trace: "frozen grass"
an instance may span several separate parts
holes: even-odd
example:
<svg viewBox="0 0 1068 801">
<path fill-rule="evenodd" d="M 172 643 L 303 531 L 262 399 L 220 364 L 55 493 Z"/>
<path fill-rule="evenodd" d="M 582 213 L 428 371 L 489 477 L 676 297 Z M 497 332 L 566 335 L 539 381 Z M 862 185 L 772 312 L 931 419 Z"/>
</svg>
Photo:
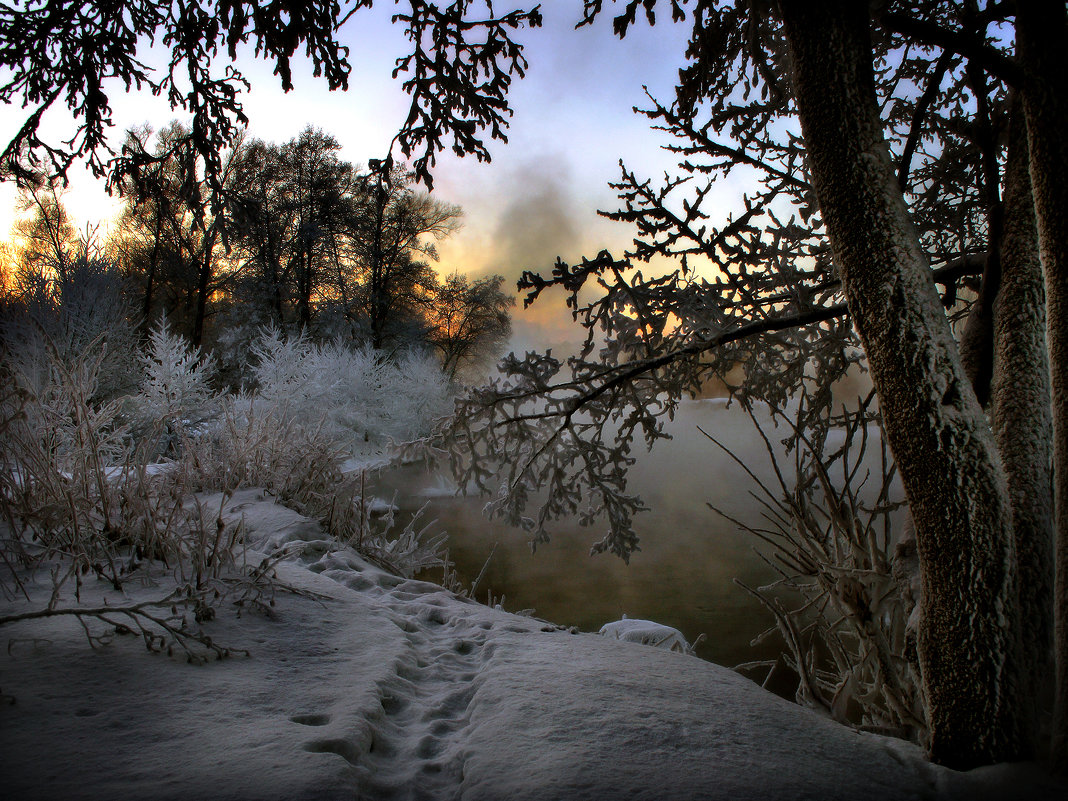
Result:
<svg viewBox="0 0 1068 801">
<path fill-rule="evenodd" d="M 754 482 L 753 499 L 762 509 L 763 524 L 747 524 L 710 507 L 763 543 L 757 552 L 779 576 L 773 583 L 755 588 L 736 582 L 760 600 L 776 622 L 759 640 L 777 631 L 786 645 L 782 661 L 799 676 L 797 700 L 841 722 L 923 743 L 927 734 L 905 592 L 893 571 L 896 513 L 903 505 L 892 462 L 872 413 L 862 404 L 857 411 L 847 411 L 814 430 L 803 430 L 798 423 L 805 409 L 799 407 L 796 420 L 780 413 L 775 416 L 776 427 L 786 428 L 785 453 L 773 446 L 773 434 L 764 429 L 750 411 L 750 417 L 772 463 L 775 480 L 771 488 L 713 435 L 702 432 L 735 460 Z M 739 669 L 769 668 L 768 680 L 777 663 L 751 663 Z"/>
</svg>

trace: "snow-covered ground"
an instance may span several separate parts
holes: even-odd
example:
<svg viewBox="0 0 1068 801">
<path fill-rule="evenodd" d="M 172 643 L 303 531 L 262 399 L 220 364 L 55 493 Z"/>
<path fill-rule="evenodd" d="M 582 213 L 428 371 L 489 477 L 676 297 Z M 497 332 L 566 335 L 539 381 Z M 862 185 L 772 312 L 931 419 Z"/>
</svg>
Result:
<svg viewBox="0 0 1068 801">
<path fill-rule="evenodd" d="M 11 799 L 234 799 L 240 801 L 318 799 L 547 799 L 935 799 L 1066 798 L 1068 790 L 1031 765 L 999 766 L 961 774 L 931 765 L 909 744 L 844 728 L 762 690 L 739 674 L 683 654 L 570 630 L 475 604 L 428 583 L 393 577 L 348 552 L 331 552 L 316 524 L 250 490 L 234 495 L 226 514 L 244 516 L 251 543 L 263 551 L 290 539 L 310 542 L 303 561 L 280 565 L 279 578 L 306 594 L 280 593 L 273 618 L 225 611 L 205 627 L 217 642 L 248 649 L 252 655 L 199 666 L 145 651 L 138 637 L 116 637 L 108 647 L 92 651 L 78 622 L 60 618 L 12 624 L 0 629 L 0 797 Z M 82 599 L 90 604 L 153 597 L 160 589 L 145 585 L 123 596 L 99 589 Z M 50 588 L 46 577 L 33 591 L 36 607 L 45 604 Z M 4 601 L 0 614 L 31 608 L 23 602 Z"/>
</svg>

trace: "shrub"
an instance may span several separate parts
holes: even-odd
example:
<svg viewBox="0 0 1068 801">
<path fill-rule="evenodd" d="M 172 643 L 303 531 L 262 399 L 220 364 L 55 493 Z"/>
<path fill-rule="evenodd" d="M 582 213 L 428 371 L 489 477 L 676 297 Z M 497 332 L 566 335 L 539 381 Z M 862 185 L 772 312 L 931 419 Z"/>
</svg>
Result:
<svg viewBox="0 0 1068 801">
<path fill-rule="evenodd" d="M 241 532 L 191 498 L 184 471 L 151 469 L 144 448 L 133 444 L 121 422 L 119 401 L 99 401 L 98 383 L 104 351 L 102 343 L 93 341 L 73 363 L 66 362 L 54 342 L 42 332 L 50 379 L 41 390 L 36 375 L 27 375 L 24 363 L 3 356 L 3 372 L 13 382 L 0 407 L 3 435 L 0 439 L 0 507 L 8 526 L 0 548 L 3 558 L 0 588 L 8 593 L 23 586 L 24 578 L 47 566 L 54 590 L 46 608 L 0 618 L 0 623 L 64 614 L 103 622 L 114 631 L 137 630 L 151 650 L 183 650 L 192 660 L 228 655 L 231 651 L 214 643 L 185 619 L 188 611 L 198 623 L 213 616 L 216 606 L 238 595 L 242 602 L 256 599 L 273 588 L 268 569 L 241 564 L 237 557 Z M 106 608 L 88 608 L 80 603 L 85 581 L 103 580 L 119 591 L 128 581 L 148 578 L 172 587 L 155 600 Z M 86 634 L 94 645 L 102 639 L 86 625 Z"/>
<path fill-rule="evenodd" d="M 770 489 L 735 455 L 706 432 L 708 437 L 735 460 L 757 486 L 752 495 L 764 509 L 761 527 L 746 524 L 712 508 L 766 545 L 757 551 L 779 576 L 773 583 L 756 589 L 735 581 L 759 600 L 775 619 L 775 626 L 757 640 L 778 630 L 787 646 L 782 659 L 799 677 L 797 700 L 822 711 L 841 722 L 920 741 L 928 734 L 904 588 L 894 573 L 895 526 L 900 525 L 900 487 L 894 483 L 895 470 L 878 425 L 878 417 L 864 406 L 832 417 L 829 412 L 807 431 L 801 425 L 805 408 L 798 409 L 797 420 L 775 411 L 776 425 L 784 424 L 790 434 L 783 443 L 793 458 L 792 470 L 784 469 L 768 436 L 750 411 L 751 418 L 771 458 L 778 486 Z M 872 442 L 878 450 L 874 461 L 865 457 Z"/>
<path fill-rule="evenodd" d="M 181 440 L 218 412 L 218 399 L 210 384 L 216 371 L 211 360 L 197 349 L 191 348 L 181 335 L 168 331 L 167 320 L 163 318 L 150 332 L 147 351 L 139 356 L 143 376 L 139 392 L 131 400 L 134 418 L 143 430 L 160 433 L 159 453 L 177 453 Z"/>
<path fill-rule="evenodd" d="M 444 534 L 430 535 L 433 522 L 416 530 L 421 511 L 399 532 L 395 532 L 394 507 L 388 506 L 385 515 L 373 514 L 365 494 L 364 473 L 343 473 L 344 449 L 322 427 L 308 428 L 272 411 L 264 412 L 250 396 L 227 399 L 223 423 L 209 435 L 192 440 L 184 451 L 180 471 L 197 491 L 233 491 L 241 487 L 263 487 L 285 505 L 319 522 L 338 547 L 351 547 L 399 575 L 410 577 L 423 569 L 444 565 Z"/>
<path fill-rule="evenodd" d="M 340 343 L 314 344 L 302 336 L 286 338 L 275 329 L 268 329 L 252 348 L 256 363 L 254 370 L 259 409 L 287 423 L 291 421 L 306 428 L 320 428 L 352 451 L 358 452 L 368 444 L 379 447 L 390 441 L 403 441 L 428 434 L 437 420 L 449 414 L 452 404 L 450 387 L 433 358 L 413 352 L 404 353 L 393 363 L 367 347 L 350 349 Z"/>
<path fill-rule="evenodd" d="M 132 390 L 137 384 L 134 355 L 136 344 L 133 308 L 126 295 L 125 282 L 115 266 L 109 261 L 82 256 L 64 260 L 43 271 L 25 277 L 13 302 L 5 309 L 0 334 L 6 344 L 5 360 L 17 368 L 36 394 L 46 393 L 48 382 L 53 381 L 54 355 L 69 366 L 92 350 L 101 361 L 92 400 L 110 400 Z"/>
</svg>

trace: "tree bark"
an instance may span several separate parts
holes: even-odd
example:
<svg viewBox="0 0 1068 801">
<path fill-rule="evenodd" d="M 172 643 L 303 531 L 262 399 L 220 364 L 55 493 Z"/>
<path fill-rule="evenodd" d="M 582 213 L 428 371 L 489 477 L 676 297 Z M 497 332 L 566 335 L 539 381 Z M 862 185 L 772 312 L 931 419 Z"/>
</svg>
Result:
<svg viewBox="0 0 1068 801">
<path fill-rule="evenodd" d="M 962 363 L 980 404 L 985 407 L 990 403 L 993 374 L 994 327 L 994 303 L 998 293 L 1001 277 L 1001 253 L 1004 225 L 1004 211 L 1000 188 L 999 151 L 991 119 L 989 90 L 984 69 L 974 61 L 968 61 L 966 67 L 968 83 L 975 96 L 977 112 L 973 130 L 973 135 L 980 152 L 980 168 L 981 190 L 986 206 L 988 247 L 979 295 L 972 308 L 959 344 Z"/>
<path fill-rule="evenodd" d="M 194 348 L 199 348 L 203 343 L 203 339 L 208 295 L 213 272 L 214 254 L 214 249 L 217 233 L 217 227 L 213 224 L 210 230 L 205 234 L 198 278 L 193 333 L 191 341 Z"/>
<path fill-rule="evenodd" d="M 148 332 L 150 324 L 153 299 L 154 283 L 156 273 L 161 242 L 162 222 L 162 214 L 158 197 L 153 204 L 155 219 L 155 225 L 153 247 L 147 272 L 145 293 L 143 304 L 143 316 L 144 336 Z"/>
<path fill-rule="evenodd" d="M 1017 3 L 1016 28 L 1018 57 L 1024 72 L 1022 90 L 1030 155 L 1030 167 L 1046 291 L 1047 335 L 1051 372 L 1054 449 L 1054 492 L 1056 521 L 1054 615 L 1055 623 L 1056 687 L 1051 756 L 1055 769 L 1068 773 L 1068 138 L 1068 69 L 1064 63 L 1068 46 L 1068 13 L 1062 0 L 1029 0 Z"/>
<path fill-rule="evenodd" d="M 991 430 L 960 363 L 959 353 L 909 216 L 884 137 L 875 94 L 868 5 L 849 1 L 783 0 L 781 5 L 792 62 L 794 89 L 811 177 L 841 277 L 849 309 L 867 355 L 889 441 L 903 481 L 916 527 L 923 597 L 917 647 L 929 717 L 931 759 L 960 769 L 1015 758 L 1019 740 L 1007 695 L 1014 655 L 1015 593 L 1011 511 L 1006 481 Z"/>
<path fill-rule="evenodd" d="M 1050 387 L 1045 331 L 1045 293 L 1029 172 L 1027 140 L 1022 108 L 1018 95 L 1013 99 L 1005 176 L 1003 232 L 1001 246 L 1001 285 L 993 305 L 993 342 L 992 417 L 996 440 L 1005 468 L 1011 497 L 1017 570 L 1020 651 L 1018 700 L 1021 728 L 1030 756 L 1037 753 L 1039 701 L 1049 683 L 1052 641 L 1053 575 L 1053 504 L 1050 469 L 1052 462 Z"/>
</svg>

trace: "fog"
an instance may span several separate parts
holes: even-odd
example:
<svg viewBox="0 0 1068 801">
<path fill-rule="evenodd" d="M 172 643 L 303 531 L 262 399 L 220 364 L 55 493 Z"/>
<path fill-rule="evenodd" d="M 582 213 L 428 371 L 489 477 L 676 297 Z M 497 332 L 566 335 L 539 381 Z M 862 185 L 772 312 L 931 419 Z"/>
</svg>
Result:
<svg viewBox="0 0 1068 801">
<path fill-rule="evenodd" d="M 773 623 L 769 613 L 732 580 L 737 578 L 752 586 L 774 580 L 774 574 L 754 552 L 757 540 L 709 509 L 708 503 L 749 524 L 761 523 L 761 507 L 752 494 L 758 489 L 741 468 L 698 430 L 698 425 L 721 441 L 773 492 L 778 487 L 766 448 L 745 412 L 735 403 L 729 409 L 723 399 L 684 402 L 675 420 L 666 427 L 674 439 L 659 443 L 652 452 L 642 451 L 632 472 L 632 486 L 652 510 L 636 516 L 635 527 L 641 537 L 641 548 L 627 564 L 612 554 L 589 555 L 590 546 L 604 535 L 603 526 L 586 529 L 573 520 L 559 520 L 550 529 L 552 540 L 532 553 L 523 532 L 481 516 L 485 498 L 453 498 L 442 492 L 450 486 L 442 477 L 419 477 L 424 494 L 399 501 L 405 510 L 417 508 L 431 495 L 430 513 L 450 535 L 451 554 L 463 579 L 470 583 L 490 558 L 477 594 L 480 600 L 505 595 L 504 608 L 511 611 L 533 608 L 538 617 L 588 631 L 623 616 L 652 619 L 680 629 L 691 642 L 702 632 L 709 638 L 698 647 L 699 656 L 727 666 L 778 655 L 781 646 L 777 636 L 754 648 L 750 641 Z M 767 412 L 758 408 L 756 415 L 781 456 L 786 429 L 774 427 Z M 416 475 L 410 468 L 399 476 L 387 477 L 387 483 L 410 482 Z M 868 468 L 878 470 L 876 447 L 869 449 Z M 780 459 L 784 472 L 792 460 Z"/>
</svg>

